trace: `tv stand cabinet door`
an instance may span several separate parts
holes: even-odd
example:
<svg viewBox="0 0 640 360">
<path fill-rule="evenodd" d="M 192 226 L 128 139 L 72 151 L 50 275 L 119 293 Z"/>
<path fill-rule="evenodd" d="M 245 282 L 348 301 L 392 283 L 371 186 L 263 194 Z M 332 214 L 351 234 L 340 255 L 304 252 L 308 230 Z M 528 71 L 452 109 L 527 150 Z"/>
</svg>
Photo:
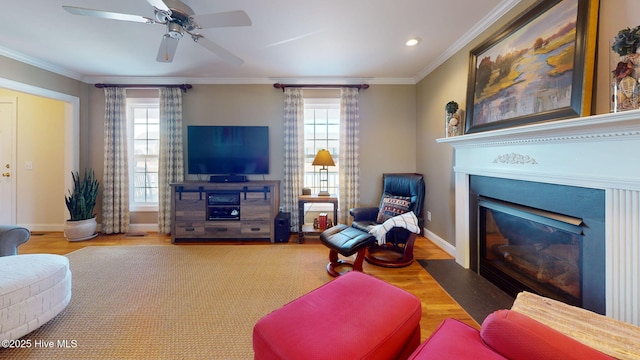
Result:
<svg viewBox="0 0 640 360">
<path fill-rule="evenodd" d="M 205 197 L 196 192 L 182 192 L 181 194 L 176 192 L 174 195 L 176 196 L 175 201 L 175 215 L 176 221 L 204 221 L 206 218 L 206 214 L 205 210 L 206 202 Z"/>
<path fill-rule="evenodd" d="M 199 238 L 205 236 L 206 202 L 206 198 L 197 192 L 174 191 L 173 196 L 173 216 L 172 243 L 177 238 Z"/>
<path fill-rule="evenodd" d="M 240 201 L 241 207 L 241 221 L 253 221 L 260 220 L 269 221 L 271 218 L 271 192 L 249 192 L 245 194 L 242 192 Z"/>
<path fill-rule="evenodd" d="M 271 225 L 274 217 L 271 211 L 272 207 L 272 196 L 271 192 L 249 192 L 241 194 L 241 223 L 242 221 L 241 231 L 244 236 L 251 238 L 271 238 Z"/>
</svg>

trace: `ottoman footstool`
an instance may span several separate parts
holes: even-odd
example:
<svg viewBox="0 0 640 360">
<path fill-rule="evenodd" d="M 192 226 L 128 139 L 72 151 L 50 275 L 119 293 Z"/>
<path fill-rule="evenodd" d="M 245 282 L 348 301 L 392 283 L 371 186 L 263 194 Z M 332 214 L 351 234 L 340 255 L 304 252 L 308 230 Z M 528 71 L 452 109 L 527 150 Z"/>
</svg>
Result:
<svg viewBox="0 0 640 360">
<path fill-rule="evenodd" d="M 8 340 L 17 339 L 36 329 L 60 313 L 68 304 L 71 298 L 71 275 L 68 258 L 59 255 L 45 254 L 29 254 L 0 257 L 0 340 Z"/>
<path fill-rule="evenodd" d="M 420 340 L 421 301 L 410 293 L 367 274 L 353 271 L 346 274 L 302 296 L 259 320 L 253 328 L 253 347 L 255 355 L 254 359 L 312 359 L 316 360 L 331 359 L 405 359 L 418 347 Z"/>
<path fill-rule="evenodd" d="M 329 258 L 329 263 L 327 266 L 327 272 L 334 277 L 345 274 L 348 270 L 339 273 L 338 268 L 345 265 L 355 271 L 362 271 L 366 248 L 375 241 L 375 237 L 370 234 L 344 224 L 340 224 L 323 231 L 320 235 L 321 242 L 330 249 Z M 352 262 L 345 260 L 339 258 L 338 254 L 347 257 L 351 256 L 357 252 L 356 259 Z"/>
</svg>

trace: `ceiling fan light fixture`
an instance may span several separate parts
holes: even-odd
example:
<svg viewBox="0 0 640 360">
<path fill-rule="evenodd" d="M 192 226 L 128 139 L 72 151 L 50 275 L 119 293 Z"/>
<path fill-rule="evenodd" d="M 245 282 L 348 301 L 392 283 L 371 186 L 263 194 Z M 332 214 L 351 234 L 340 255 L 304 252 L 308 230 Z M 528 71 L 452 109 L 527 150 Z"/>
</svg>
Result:
<svg viewBox="0 0 640 360">
<path fill-rule="evenodd" d="M 168 32 L 169 36 L 175 39 L 181 39 L 183 36 L 183 29 L 181 25 L 176 23 L 169 23 L 168 26 Z"/>
<path fill-rule="evenodd" d="M 164 23 L 168 22 L 171 18 L 171 14 L 162 10 L 157 10 L 156 8 L 155 12 L 155 16 L 156 20 L 160 23 Z"/>
</svg>

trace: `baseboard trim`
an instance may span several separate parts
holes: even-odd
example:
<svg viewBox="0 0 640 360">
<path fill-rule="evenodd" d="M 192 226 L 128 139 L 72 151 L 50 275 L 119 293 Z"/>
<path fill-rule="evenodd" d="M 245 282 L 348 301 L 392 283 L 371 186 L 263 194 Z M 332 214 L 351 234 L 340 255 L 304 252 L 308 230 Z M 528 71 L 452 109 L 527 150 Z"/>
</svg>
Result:
<svg viewBox="0 0 640 360">
<path fill-rule="evenodd" d="M 451 244 L 437 235 L 426 228 L 424 228 L 424 236 L 428 238 L 430 240 L 437 246 L 455 258 L 456 256 L 456 250 L 455 246 Z"/>
<path fill-rule="evenodd" d="M 17 226 L 21 226 L 26 228 L 33 232 L 64 232 L 65 224 L 60 225 L 54 224 L 17 224 Z M 150 223 L 148 224 L 129 224 L 129 232 L 158 232 L 158 223 Z M 97 231 L 101 232 L 102 228 L 102 224 L 100 222 L 97 226 Z"/>
<path fill-rule="evenodd" d="M 65 225 L 49 224 L 18 224 L 15 226 L 20 226 L 29 229 L 29 231 L 34 232 L 63 232 L 64 230 Z"/>
<path fill-rule="evenodd" d="M 134 233 L 135 232 L 158 232 L 159 228 L 157 223 L 151 223 L 149 224 L 131 224 L 130 223 L 128 232 Z"/>
</svg>

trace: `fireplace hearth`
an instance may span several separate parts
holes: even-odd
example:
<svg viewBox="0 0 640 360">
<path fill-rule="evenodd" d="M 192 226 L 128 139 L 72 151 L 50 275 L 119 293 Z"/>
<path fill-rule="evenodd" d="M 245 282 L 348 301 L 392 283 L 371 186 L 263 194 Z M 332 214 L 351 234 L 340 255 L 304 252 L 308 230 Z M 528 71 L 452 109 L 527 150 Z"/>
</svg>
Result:
<svg viewBox="0 0 640 360">
<path fill-rule="evenodd" d="M 475 255 L 471 268 L 512 296 L 524 290 L 532 292 L 601 313 L 605 313 L 604 250 L 604 196 L 601 190 L 479 176 L 472 176 L 470 181 L 473 209 L 471 218 L 476 223 L 471 227 L 476 229 L 475 240 L 470 242 L 470 252 Z"/>
</svg>

